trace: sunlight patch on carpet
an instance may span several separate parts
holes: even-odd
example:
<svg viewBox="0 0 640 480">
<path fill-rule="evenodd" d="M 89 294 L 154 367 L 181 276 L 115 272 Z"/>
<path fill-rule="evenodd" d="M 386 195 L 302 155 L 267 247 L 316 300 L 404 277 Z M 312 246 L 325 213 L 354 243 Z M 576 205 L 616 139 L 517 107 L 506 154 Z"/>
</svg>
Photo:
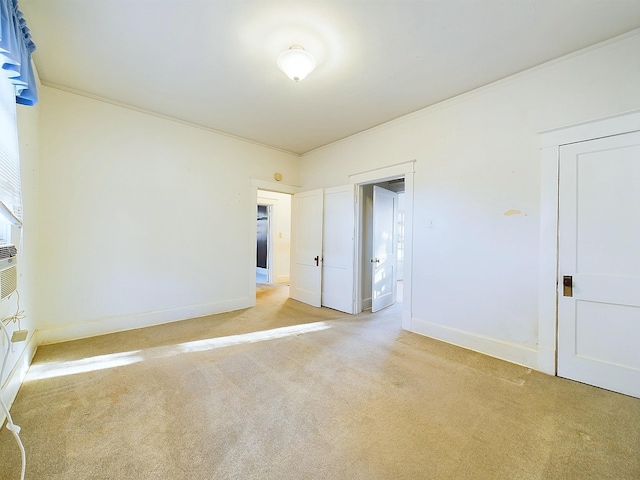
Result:
<svg viewBox="0 0 640 480">
<path fill-rule="evenodd" d="M 121 367 L 157 358 L 161 358 L 188 353 L 200 352 L 237 345 L 254 343 L 321 331 L 332 327 L 326 322 L 316 322 L 314 323 L 282 327 L 268 330 L 228 336 L 191 341 L 178 344 L 147 349 L 116 353 L 84 358 L 78 360 L 45 362 L 32 365 L 29 370 L 25 381 L 32 381 Z"/>
<path fill-rule="evenodd" d="M 124 366 L 142 361 L 141 350 L 125 352 L 103 355 L 70 361 L 58 361 L 35 364 L 30 367 L 25 381 L 39 380 L 67 375 L 78 374 Z"/>
<path fill-rule="evenodd" d="M 206 339 L 188 342 L 176 345 L 176 347 L 181 353 L 198 352 L 229 346 L 270 340 L 319 331 L 328 329 L 331 326 L 325 322 L 315 322 L 315 323 L 285 327 L 268 330 L 217 338 Z"/>
</svg>

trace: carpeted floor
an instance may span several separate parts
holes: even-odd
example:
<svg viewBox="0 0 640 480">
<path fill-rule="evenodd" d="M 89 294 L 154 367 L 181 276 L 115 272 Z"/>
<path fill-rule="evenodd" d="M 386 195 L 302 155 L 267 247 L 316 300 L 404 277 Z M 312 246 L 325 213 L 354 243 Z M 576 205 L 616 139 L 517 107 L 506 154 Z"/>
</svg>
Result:
<svg viewBox="0 0 640 480">
<path fill-rule="evenodd" d="M 27 450 L 27 479 L 451 479 L 640 479 L 640 400 L 547 375 L 400 330 L 400 306 L 394 306 L 376 314 L 346 315 L 327 309 L 315 309 L 286 298 L 287 287 L 260 285 L 257 308 L 40 348 L 11 411 Z M 0 479 L 19 479 L 19 451 L 5 427 L 0 432 Z"/>
</svg>

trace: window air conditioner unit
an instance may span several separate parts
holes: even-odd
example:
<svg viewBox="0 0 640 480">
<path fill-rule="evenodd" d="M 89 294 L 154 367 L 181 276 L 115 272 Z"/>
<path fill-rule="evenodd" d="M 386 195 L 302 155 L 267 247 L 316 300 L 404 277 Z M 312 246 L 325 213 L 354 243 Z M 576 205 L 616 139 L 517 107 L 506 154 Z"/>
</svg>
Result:
<svg viewBox="0 0 640 480">
<path fill-rule="evenodd" d="M 14 245 L 2 245 L 0 248 L 0 301 L 11 295 L 17 289 L 17 251 Z"/>
</svg>

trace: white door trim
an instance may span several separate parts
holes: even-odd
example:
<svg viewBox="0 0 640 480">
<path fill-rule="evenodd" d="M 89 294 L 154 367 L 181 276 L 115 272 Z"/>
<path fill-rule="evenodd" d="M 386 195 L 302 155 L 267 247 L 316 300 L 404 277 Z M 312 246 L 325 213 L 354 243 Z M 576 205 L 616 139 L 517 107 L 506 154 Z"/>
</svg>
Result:
<svg viewBox="0 0 640 480">
<path fill-rule="evenodd" d="M 404 176 L 405 184 L 405 247 L 403 288 L 402 329 L 412 331 L 412 280 L 413 224 L 414 192 L 414 176 L 416 160 L 409 161 L 389 166 L 349 175 L 350 182 L 359 187 L 363 185 L 382 182 Z M 362 256 L 361 251 L 361 242 L 357 233 L 360 229 L 356 228 L 356 257 L 355 273 L 356 291 L 360 292 L 360 277 Z M 362 221 L 360 213 L 360 208 L 356 208 L 356 225 L 360 225 Z M 360 188 L 357 188 L 357 202 L 360 203 Z"/>
<path fill-rule="evenodd" d="M 640 110 L 570 127 L 541 133 L 541 175 L 539 277 L 539 328 L 537 369 L 554 376 L 557 372 L 557 308 L 558 252 L 559 149 L 562 145 L 636 131 L 640 131 Z"/>
<path fill-rule="evenodd" d="M 285 184 L 254 178 L 251 178 L 251 186 L 257 191 L 258 189 L 261 190 L 269 191 L 281 193 L 292 194 L 298 193 L 301 191 L 301 187 Z"/>
</svg>

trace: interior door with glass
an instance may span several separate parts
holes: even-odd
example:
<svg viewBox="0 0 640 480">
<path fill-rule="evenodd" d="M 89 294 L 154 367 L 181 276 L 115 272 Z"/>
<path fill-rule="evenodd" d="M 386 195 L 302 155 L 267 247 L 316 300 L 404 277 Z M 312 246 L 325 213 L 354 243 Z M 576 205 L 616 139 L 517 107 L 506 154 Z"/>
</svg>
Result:
<svg viewBox="0 0 640 480">
<path fill-rule="evenodd" d="M 560 148 L 559 218 L 558 347 L 558 375 L 564 377 L 640 398 L 640 131 L 567 145 Z"/>
<path fill-rule="evenodd" d="M 397 209 L 397 194 L 377 186 L 373 186 L 373 256 L 370 260 L 372 264 L 372 312 L 378 311 L 391 305 L 396 302 L 396 281 L 397 249 L 395 232 Z"/>
</svg>

